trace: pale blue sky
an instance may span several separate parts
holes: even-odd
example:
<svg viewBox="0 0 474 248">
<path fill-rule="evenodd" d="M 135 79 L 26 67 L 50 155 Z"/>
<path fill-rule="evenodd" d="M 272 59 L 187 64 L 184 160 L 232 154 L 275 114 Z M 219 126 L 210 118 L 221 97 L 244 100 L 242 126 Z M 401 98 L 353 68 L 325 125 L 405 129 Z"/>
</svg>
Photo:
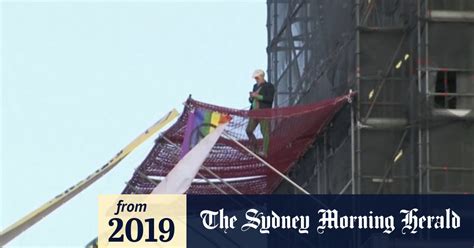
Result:
<svg viewBox="0 0 474 248">
<path fill-rule="evenodd" d="M 250 77 L 255 68 L 266 68 L 266 0 L 240 2 L 218 1 L 211 2 L 191 1 L 180 2 L 170 1 L 108 1 L 99 2 L 87 1 L 63 2 L 3 1 L 1 5 L 1 150 L 1 196 L 0 216 L 1 230 L 85 177 L 104 164 L 125 145 L 174 106 L 181 112 L 182 103 L 191 92 L 196 99 L 241 109 L 247 105 L 247 94 L 253 83 Z M 116 168 L 90 188 L 11 242 L 10 247 L 83 246 L 97 234 L 97 195 L 120 193 L 132 173 L 152 147 L 154 139 L 150 139 Z"/>
</svg>

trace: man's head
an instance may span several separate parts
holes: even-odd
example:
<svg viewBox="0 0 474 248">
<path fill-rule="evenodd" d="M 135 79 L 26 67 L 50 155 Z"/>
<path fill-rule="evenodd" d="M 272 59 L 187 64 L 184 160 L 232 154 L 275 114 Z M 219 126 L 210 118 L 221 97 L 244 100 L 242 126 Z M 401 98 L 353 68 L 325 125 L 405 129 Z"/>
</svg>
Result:
<svg viewBox="0 0 474 248">
<path fill-rule="evenodd" d="M 259 69 L 255 70 L 253 74 L 252 73 L 252 77 L 256 80 L 257 83 L 261 83 L 265 82 L 265 72 L 263 70 Z"/>
</svg>

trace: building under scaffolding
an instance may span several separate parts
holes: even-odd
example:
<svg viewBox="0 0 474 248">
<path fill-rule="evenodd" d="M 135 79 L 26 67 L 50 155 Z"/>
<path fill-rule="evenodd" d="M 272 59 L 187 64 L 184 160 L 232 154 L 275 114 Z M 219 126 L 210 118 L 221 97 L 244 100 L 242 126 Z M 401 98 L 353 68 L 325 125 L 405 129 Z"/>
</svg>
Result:
<svg viewBox="0 0 474 248">
<path fill-rule="evenodd" d="M 432 194 L 453 193 L 474 193 L 474 1 L 470 0 L 289 0 L 267 0 L 268 14 L 268 78 L 277 87 L 276 105 L 280 107 L 313 102 L 342 95 L 351 89 L 358 92 L 356 100 L 337 115 L 331 124 L 290 174 L 295 181 L 313 193 L 402 193 L 428 193 Z M 277 193 L 293 193 L 295 189 L 284 182 L 278 189 Z"/>
</svg>

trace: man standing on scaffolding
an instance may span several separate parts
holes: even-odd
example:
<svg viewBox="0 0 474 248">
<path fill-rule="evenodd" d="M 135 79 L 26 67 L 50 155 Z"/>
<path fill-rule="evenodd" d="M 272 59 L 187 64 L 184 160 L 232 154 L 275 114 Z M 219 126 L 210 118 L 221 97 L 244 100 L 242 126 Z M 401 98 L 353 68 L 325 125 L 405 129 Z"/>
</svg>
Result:
<svg viewBox="0 0 474 248">
<path fill-rule="evenodd" d="M 251 104 L 250 110 L 272 108 L 275 90 L 273 84 L 266 82 L 265 78 L 265 74 L 263 70 L 258 69 L 254 72 L 252 76 L 256 82 L 253 86 L 253 90 L 249 93 L 250 95 L 249 100 Z M 246 132 L 250 142 L 251 149 L 255 152 L 264 157 L 266 157 L 268 153 L 269 142 L 270 124 L 269 120 L 249 119 L 248 126 L 247 124 Z M 260 129 L 263 137 L 263 151 L 261 152 L 257 151 L 257 140 L 254 134 L 257 125 L 260 125 Z"/>
</svg>

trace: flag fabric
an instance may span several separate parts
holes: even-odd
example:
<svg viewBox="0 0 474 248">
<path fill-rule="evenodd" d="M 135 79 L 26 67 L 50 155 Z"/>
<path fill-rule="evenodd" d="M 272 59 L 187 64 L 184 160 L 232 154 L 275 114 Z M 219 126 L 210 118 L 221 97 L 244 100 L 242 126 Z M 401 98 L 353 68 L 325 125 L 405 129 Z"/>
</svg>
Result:
<svg viewBox="0 0 474 248">
<path fill-rule="evenodd" d="M 230 121 L 230 116 L 228 115 L 213 111 L 208 111 L 201 109 L 196 109 L 192 112 L 191 112 L 188 118 L 181 148 L 180 158 L 183 158 L 185 154 L 191 150 L 199 141 L 205 137 L 211 132 L 220 124 Z"/>
<path fill-rule="evenodd" d="M 204 138 L 188 152 L 184 156 L 158 185 L 153 189 L 152 194 L 183 194 L 188 190 L 192 182 L 204 161 L 208 156 L 211 150 L 221 135 L 227 125 L 227 123 L 218 126 L 208 135 Z"/>
</svg>

